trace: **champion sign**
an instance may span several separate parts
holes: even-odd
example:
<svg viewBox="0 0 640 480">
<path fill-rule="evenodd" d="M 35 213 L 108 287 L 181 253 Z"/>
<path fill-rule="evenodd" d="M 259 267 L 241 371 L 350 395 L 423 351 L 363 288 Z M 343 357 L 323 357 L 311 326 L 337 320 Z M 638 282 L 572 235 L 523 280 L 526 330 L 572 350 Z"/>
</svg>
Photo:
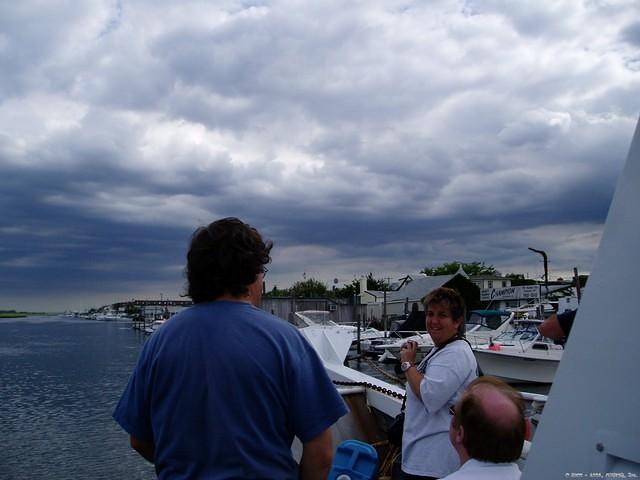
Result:
<svg viewBox="0 0 640 480">
<path fill-rule="evenodd" d="M 480 301 L 501 300 L 512 300 L 523 299 L 540 298 L 540 287 L 537 285 L 526 285 L 528 286 L 507 287 L 496 289 L 481 289 Z"/>
</svg>

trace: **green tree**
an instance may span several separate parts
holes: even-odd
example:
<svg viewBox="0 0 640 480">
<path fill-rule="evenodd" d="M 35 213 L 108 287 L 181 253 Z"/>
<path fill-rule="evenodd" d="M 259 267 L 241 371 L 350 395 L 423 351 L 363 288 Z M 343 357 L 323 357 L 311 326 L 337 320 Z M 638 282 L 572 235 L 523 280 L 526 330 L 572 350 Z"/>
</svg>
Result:
<svg viewBox="0 0 640 480">
<path fill-rule="evenodd" d="M 535 285 L 537 282 L 533 279 L 531 279 L 525 278 L 524 274 L 509 273 L 505 277 L 511 279 L 511 285 L 514 286 L 531 285 Z"/>
<path fill-rule="evenodd" d="M 333 296 L 340 298 L 353 298 L 353 296 L 360 293 L 360 283 L 358 279 L 354 279 L 351 283 L 347 284 L 340 288 L 333 288 Z M 367 290 L 372 290 L 383 291 L 389 289 L 389 284 L 387 280 L 382 278 L 374 278 L 371 272 L 366 276 L 367 284 Z"/>
<path fill-rule="evenodd" d="M 141 314 L 141 307 L 136 305 L 132 303 L 127 303 L 125 306 L 124 311 L 126 315 L 132 316 L 136 315 Z"/>
<path fill-rule="evenodd" d="M 332 291 L 332 296 L 339 298 L 347 298 L 351 299 L 352 298 L 359 293 L 359 282 L 354 279 L 351 283 L 342 285 L 344 287 L 334 287 Z"/>
<path fill-rule="evenodd" d="M 476 261 L 468 263 L 457 261 L 447 262 L 434 267 L 425 267 L 420 272 L 430 276 L 443 275 L 451 275 L 456 273 L 461 266 L 468 275 L 497 275 L 498 273 L 493 265 L 485 265 L 485 263 Z"/>
<path fill-rule="evenodd" d="M 326 285 L 320 281 L 312 278 L 308 279 L 309 280 L 298 281 L 293 284 L 289 290 L 291 294 L 297 297 L 323 297 L 328 295 L 328 289 Z"/>
<path fill-rule="evenodd" d="M 287 289 L 279 289 L 275 284 L 271 291 L 267 293 L 267 296 L 276 297 L 283 297 L 290 296 L 290 291 Z"/>
<path fill-rule="evenodd" d="M 367 289 L 370 290 L 384 291 L 389 289 L 389 283 L 387 279 L 381 278 L 375 279 L 371 272 L 367 276 Z"/>
</svg>

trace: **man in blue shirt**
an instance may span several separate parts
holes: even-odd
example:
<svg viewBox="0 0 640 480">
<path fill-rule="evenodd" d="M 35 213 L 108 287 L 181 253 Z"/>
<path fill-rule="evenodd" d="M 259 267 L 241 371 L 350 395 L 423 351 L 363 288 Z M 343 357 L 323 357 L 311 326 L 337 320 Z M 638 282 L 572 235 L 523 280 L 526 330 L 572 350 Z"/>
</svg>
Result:
<svg viewBox="0 0 640 480">
<path fill-rule="evenodd" d="M 143 348 L 138 363 L 114 412 L 114 418 L 130 435 L 131 446 L 154 465 L 159 478 L 264 479 L 325 479 L 330 469 L 333 452 L 330 428 L 347 410 L 314 350 L 293 326 L 257 308 L 261 299 L 262 283 L 272 244 L 264 241 L 257 230 L 235 218 L 226 218 L 195 230 L 187 257 L 188 294 L 196 305 L 171 318 L 149 338 Z M 295 435 L 303 443 L 303 453 L 299 467 L 291 456 L 291 444 Z"/>
</svg>

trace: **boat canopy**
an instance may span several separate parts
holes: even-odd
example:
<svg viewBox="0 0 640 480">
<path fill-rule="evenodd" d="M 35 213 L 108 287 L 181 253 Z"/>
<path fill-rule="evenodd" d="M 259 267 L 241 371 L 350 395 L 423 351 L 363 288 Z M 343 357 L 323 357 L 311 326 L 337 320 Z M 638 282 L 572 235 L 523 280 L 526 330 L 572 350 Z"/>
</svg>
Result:
<svg viewBox="0 0 640 480">
<path fill-rule="evenodd" d="M 499 310 L 472 310 L 466 323 L 467 329 L 480 325 L 480 330 L 495 330 L 506 321 L 510 319 L 512 315 L 510 312 Z"/>
<path fill-rule="evenodd" d="M 479 309 L 477 310 L 473 310 L 472 309 L 471 314 L 476 313 L 482 316 L 494 316 L 498 315 L 500 316 L 504 315 L 508 316 L 512 313 L 511 312 L 503 310 L 487 310 Z"/>
</svg>

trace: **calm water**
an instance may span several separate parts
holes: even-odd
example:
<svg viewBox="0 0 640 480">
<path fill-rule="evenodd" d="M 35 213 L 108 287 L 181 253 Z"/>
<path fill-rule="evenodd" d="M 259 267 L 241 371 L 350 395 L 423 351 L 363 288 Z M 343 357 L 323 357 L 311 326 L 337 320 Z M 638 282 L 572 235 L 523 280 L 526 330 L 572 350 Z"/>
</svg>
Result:
<svg viewBox="0 0 640 480">
<path fill-rule="evenodd" d="M 111 418 L 112 411 L 128 379 L 146 337 L 125 323 L 103 322 L 55 317 L 32 317 L 24 319 L 0 319 L 0 480 L 31 479 L 155 479 L 154 468 L 130 449 L 127 435 Z"/>
</svg>

